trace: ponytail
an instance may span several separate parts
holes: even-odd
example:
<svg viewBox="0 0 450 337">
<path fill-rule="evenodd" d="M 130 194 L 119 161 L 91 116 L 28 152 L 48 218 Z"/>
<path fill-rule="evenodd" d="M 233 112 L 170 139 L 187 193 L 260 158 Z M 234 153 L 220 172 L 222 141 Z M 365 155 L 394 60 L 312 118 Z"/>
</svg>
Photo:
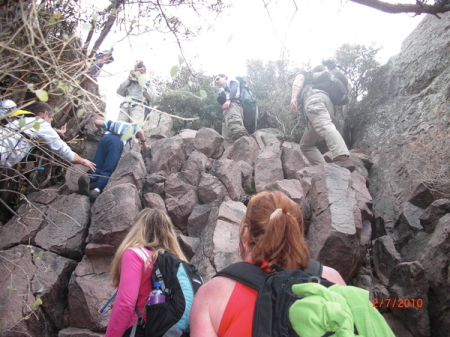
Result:
<svg viewBox="0 0 450 337">
<path fill-rule="evenodd" d="M 304 235 L 303 216 L 299 206 L 282 193 L 278 191 L 265 191 L 256 195 L 250 200 L 245 217 L 243 227 L 248 227 L 248 232 L 246 239 L 250 247 L 253 263 L 261 267 L 266 261 L 270 265 L 275 264 L 284 269 L 305 269 L 308 265 L 310 256 Z M 241 229 L 241 243 L 243 232 Z"/>
</svg>

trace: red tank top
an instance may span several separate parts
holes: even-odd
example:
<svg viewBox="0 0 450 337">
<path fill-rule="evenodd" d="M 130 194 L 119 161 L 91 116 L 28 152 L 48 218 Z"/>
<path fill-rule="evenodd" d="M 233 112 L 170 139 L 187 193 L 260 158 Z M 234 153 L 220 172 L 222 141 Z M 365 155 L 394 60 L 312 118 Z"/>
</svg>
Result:
<svg viewBox="0 0 450 337">
<path fill-rule="evenodd" d="M 219 337 L 252 337 L 252 328 L 254 311 L 258 293 L 259 292 L 237 281 L 226 307 L 220 323 L 218 334 Z"/>
</svg>

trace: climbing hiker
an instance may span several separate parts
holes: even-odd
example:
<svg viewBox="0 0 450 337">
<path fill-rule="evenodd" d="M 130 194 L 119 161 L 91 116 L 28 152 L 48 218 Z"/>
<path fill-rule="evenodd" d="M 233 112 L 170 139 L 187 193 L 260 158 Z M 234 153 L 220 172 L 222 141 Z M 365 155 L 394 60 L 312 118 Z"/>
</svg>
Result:
<svg viewBox="0 0 450 337">
<path fill-rule="evenodd" d="M 229 79 L 225 74 L 220 74 L 214 77 L 214 85 L 220 89 L 220 93 L 217 99 L 218 103 L 222 106 L 223 113 L 222 128 L 222 135 L 224 138 L 224 147 L 226 148 L 232 145 L 234 141 L 243 136 L 247 136 L 249 135 L 244 125 L 243 118 L 243 108 L 239 99 L 240 95 L 240 85 L 238 80 L 234 79 Z"/>
<path fill-rule="evenodd" d="M 124 122 L 115 122 L 111 120 L 96 120 L 94 123 L 97 128 L 97 132 L 101 134 L 105 133 L 100 140 L 98 146 L 96 153 L 93 160 L 96 166 L 95 170 L 87 170 L 88 176 L 83 175 L 79 177 L 78 183 L 79 187 L 79 193 L 90 197 L 90 201 L 94 202 L 98 196 L 104 189 L 110 177 L 116 168 L 121 156 L 125 143 L 129 143 L 132 148 L 131 140 L 126 141 L 122 141 L 121 137 L 128 128 L 132 128 L 136 138 L 138 138 L 143 149 L 147 148 L 144 131 L 138 130 L 136 125 Z M 91 183 L 95 183 L 91 191 L 90 189 Z"/>
<path fill-rule="evenodd" d="M 15 119 L 0 129 L 0 166 L 8 167 L 12 167 L 23 159 L 30 151 L 33 147 L 41 147 L 46 148 L 62 158 L 74 164 L 80 164 L 87 167 L 91 170 L 95 170 L 95 164 L 88 160 L 81 157 L 70 149 L 70 148 L 61 138 L 56 130 L 51 126 L 52 110 L 51 106 L 43 102 L 37 102 L 27 107 L 27 112 L 31 112 L 33 115 L 25 114 L 23 119 Z M 39 128 L 35 127 L 36 123 L 39 123 Z"/>
<path fill-rule="evenodd" d="M 297 114 L 300 106 L 308 118 L 308 123 L 300 143 L 301 150 L 312 165 L 317 165 L 326 163 L 323 156 L 315 145 L 320 139 L 325 139 L 328 148 L 333 154 L 332 162 L 353 172 L 356 168 L 349 158 L 349 151 L 342 136 L 336 128 L 332 121 L 335 110 L 335 105 L 341 105 L 346 102 L 347 92 L 346 83 L 340 83 L 340 76 L 336 73 L 329 73 L 331 67 L 333 71 L 337 71 L 331 64 L 329 67 L 322 65 L 313 69 L 313 72 L 301 71 L 291 76 L 292 86 L 292 91 L 290 107 L 292 113 Z M 332 98 L 337 97 L 333 105 Z M 340 89 L 343 90 L 339 96 Z M 319 82 L 324 78 L 324 82 Z"/>
<path fill-rule="evenodd" d="M 130 71 L 129 77 L 126 81 L 122 82 L 117 90 L 117 94 L 127 98 L 120 106 L 120 110 L 118 118 L 118 121 L 134 123 L 138 121 L 140 117 L 144 116 L 146 107 L 156 98 L 150 81 L 146 81 L 142 86 L 138 78 L 139 78 L 140 74 L 145 75 L 146 73 L 146 67 L 142 61 L 138 61 L 132 71 Z"/>
</svg>

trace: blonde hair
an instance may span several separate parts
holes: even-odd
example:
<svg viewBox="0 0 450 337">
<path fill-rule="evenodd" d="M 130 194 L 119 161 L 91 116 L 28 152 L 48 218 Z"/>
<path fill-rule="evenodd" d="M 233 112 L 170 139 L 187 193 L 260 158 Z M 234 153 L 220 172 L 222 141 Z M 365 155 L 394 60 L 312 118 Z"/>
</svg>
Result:
<svg viewBox="0 0 450 337">
<path fill-rule="evenodd" d="M 240 249 L 243 260 L 247 252 L 250 250 L 252 261 L 255 265 L 262 266 L 263 262 L 268 262 L 269 266 L 275 264 L 284 269 L 305 269 L 309 263 L 310 255 L 309 250 L 304 235 L 303 215 L 298 205 L 281 192 L 277 191 L 263 191 L 252 197 L 248 204 L 246 213 L 241 223 L 240 238 Z M 244 245 L 245 240 L 246 248 Z"/>
<path fill-rule="evenodd" d="M 173 254 L 185 261 L 187 260 L 178 242 L 172 221 L 168 215 L 160 210 L 147 208 L 141 211 L 137 216 L 134 224 L 116 251 L 112 264 L 110 276 L 112 280 L 112 286 L 117 287 L 120 281 L 121 263 L 123 254 L 126 249 L 132 247 L 140 247 L 147 246 L 152 248 L 152 254 L 145 263 L 146 267 L 157 258 L 159 251 L 164 250 Z"/>
</svg>

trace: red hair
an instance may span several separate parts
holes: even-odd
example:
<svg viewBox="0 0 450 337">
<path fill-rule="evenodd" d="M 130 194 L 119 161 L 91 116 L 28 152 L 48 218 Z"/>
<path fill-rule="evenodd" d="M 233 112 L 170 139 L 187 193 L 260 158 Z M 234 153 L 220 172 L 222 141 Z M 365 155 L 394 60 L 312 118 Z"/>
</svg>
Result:
<svg viewBox="0 0 450 337">
<path fill-rule="evenodd" d="M 246 213 L 241 223 L 240 240 L 241 255 L 244 259 L 244 250 L 243 241 L 246 241 L 251 252 L 252 260 L 255 265 L 262 266 L 263 262 L 268 262 L 269 266 L 275 264 L 284 269 L 305 269 L 309 263 L 310 255 L 309 250 L 304 235 L 303 215 L 299 206 L 280 191 L 263 191 L 252 197 L 248 204 Z M 247 232 L 244 228 L 248 228 Z"/>
</svg>

